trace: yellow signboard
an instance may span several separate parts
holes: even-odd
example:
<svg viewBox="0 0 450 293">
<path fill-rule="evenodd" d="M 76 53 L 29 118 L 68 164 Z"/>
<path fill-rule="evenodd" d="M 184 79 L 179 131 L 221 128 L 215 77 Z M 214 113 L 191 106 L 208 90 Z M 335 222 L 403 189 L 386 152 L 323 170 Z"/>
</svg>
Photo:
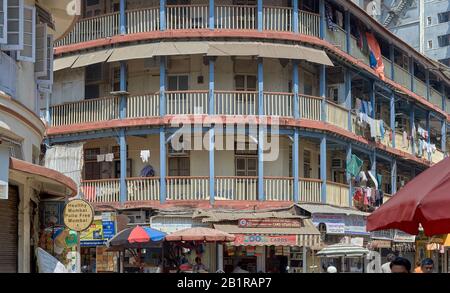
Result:
<svg viewBox="0 0 450 293">
<path fill-rule="evenodd" d="M 94 218 L 94 211 L 91 205 L 87 202 L 78 198 L 67 203 L 64 209 L 63 217 L 64 219 L 64 223 L 66 227 L 72 230 L 77 232 L 81 232 L 89 228 Z"/>
</svg>

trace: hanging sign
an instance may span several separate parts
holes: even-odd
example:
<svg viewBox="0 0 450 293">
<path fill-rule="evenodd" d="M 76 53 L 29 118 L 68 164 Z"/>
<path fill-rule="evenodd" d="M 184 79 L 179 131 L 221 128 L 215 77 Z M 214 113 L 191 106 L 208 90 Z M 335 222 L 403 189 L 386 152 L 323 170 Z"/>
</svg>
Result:
<svg viewBox="0 0 450 293">
<path fill-rule="evenodd" d="M 94 219 L 94 211 L 91 205 L 87 202 L 78 198 L 67 203 L 64 209 L 63 217 L 65 226 L 70 229 L 77 232 L 81 232 L 89 228 L 92 223 Z"/>
<path fill-rule="evenodd" d="M 285 219 L 271 218 L 268 218 L 264 219 L 240 219 L 238 223 L 240 228 L 301 228 L 302 226 L 301 220 L 297 219 Z"/>
</svg>

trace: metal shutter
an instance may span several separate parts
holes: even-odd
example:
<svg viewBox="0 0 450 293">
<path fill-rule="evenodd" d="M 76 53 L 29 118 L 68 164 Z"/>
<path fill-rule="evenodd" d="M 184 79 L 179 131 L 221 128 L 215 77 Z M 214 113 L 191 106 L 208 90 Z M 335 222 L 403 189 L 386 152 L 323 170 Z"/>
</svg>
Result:
<svg viewBox="0 0 450 293">
<path fill-rule="evenodd" d="M 0 200 L 0 273 L 14 273 L 18 272 L 18 196 L 18 187 L 9 185 L 9 193 L 8 200 Z"/>
</svg>

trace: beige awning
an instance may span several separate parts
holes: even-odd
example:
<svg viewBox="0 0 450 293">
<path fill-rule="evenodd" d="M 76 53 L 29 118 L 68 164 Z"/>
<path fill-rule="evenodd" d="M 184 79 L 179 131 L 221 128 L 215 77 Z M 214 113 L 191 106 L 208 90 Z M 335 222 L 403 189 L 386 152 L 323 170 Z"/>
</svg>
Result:
<svg viewBox="0 0 450 293">
<path fill-rule="evenodd" d="M 302 57 L 301 59 L 311 62 L 330 66 L 334 66 L 334 65 L 331 60 L 326 53 L 322 50 L 315 49 L 302 46 L 299 46 Z"/>
<path fill-rule="evenodd" d="M 114 50 L 110 49 L 109 50 L 105 50 L 94 52 L 83 54 L 78 58 L 72 66 L 72 68 L 76 68 L 83 67 L 94 64 L 99 63 L 105 62 L 110 57 Z"/>
<path fill-rule="evenodd" d="M 75 56 L 70 56 L 66 57 L 58 58 L 54 60 L 53 69 L 54 72 L 64 69 L 72 67 L 72 66 L 79 57 L 79 55 L 73 55 Z"/>
<path fill-rule="evenodd" d="M 268 58 L 273 58 L 292 59 L 296 59 L 298 60 L 303 59 L 299 47 L 291 45 L 284 45 L 278 44 L 280 45 L 272 44 L 265 44 L 261 43 L 258 47 L 259 53 L 259 57 Z"/>
<path fill-rule="evenodd" d="M 157 45 L 153 54 L 155 56 L 164 56 L 185 55 L 191 55 L 206 54 L 208 51 L 208 42 L 162 42 Z"/>
<path fill-rule="evenodd" d="M 210 42 L 207 54 L 209 56 L 258 56 L 259 54 L 258 48 L 260 44 L 259 43 L 245 42 Z"/>
<path fill-rule="evenodd" d="M 114 51 L 109 58 L 107 62 L 115 62 L 128 60 L 152 58 L 154 56 L 153 54 L 158 44 L 140 44 L 142 45 L 137 45 L 122 47 L 114 49 Z"/>
</svg>

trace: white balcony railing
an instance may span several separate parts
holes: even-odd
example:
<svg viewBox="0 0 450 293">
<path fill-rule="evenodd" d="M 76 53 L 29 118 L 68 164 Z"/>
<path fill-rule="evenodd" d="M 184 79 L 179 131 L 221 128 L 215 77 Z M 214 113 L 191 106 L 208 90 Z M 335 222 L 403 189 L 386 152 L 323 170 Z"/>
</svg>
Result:
<svg viewBox="0 0 450 293">
<path fill-rule="evenodd" d="M 127 11 L 126 15 L 127 21 L 127 33 L 130 34 L 146 32 L 154 31 L 158 31 L 160 28 L 160 11 L 159 7 L 155 7 L 151 8 L 139 9 Z"/>
<path fill-rule="evenodd" d="M 167 200 L 207 200 L 209 197 L 209 177 L 167 177 Z"/>
<path fill-rule="evenodd" d="M 256 6 L 236 5 L 219 5 L 214 8 L 216 9 L 215 18 L 216 23 L 215 24 L 216 29 L 226 29 L 249 30 L 255 30 L 257 27 L 257 21 Z"/>
<path fill-rule="evenodd" d="M 156 94 L 146 94 L 148 95 L 129 96 L 127 99 L 127 118 L 155 117 L 159 116 L 159 101 L 160 97 Z"/>
<path fill-rule="evenodd" d="M 333 103 L 329 101 L 327 101 L 327 116 L 326 118 L 328 123 L 337 126 L 346 130 L 349 129 L 348 120 L 349 110 L 348 110 L 343 107 Z"/>
<path fill-rule="evenodd" d="M 119 97 L 109 97 L 107 98 L 102 98 L 82 101 L 53 106 L 51 107 L 52 117 L 52 126 L 57 126 L 77 124 L 112 120 L 119 118 Z"/>
<path fill-rule="evenodd" d="M 321 108 L 322 98 L 310 96 L 302 95 L 299 96 L 300 102 L 300 112 L 301 118 L 305 119 L 314 120 L 321 120 L 322 114 L 321 115 L 322 111 Z"/>
<path fill-rule="evenodd" d="M 331 31 L 328 29 L 326 29 L 325 37 L 327 41 L 337 47 L 343 51 L 347 51 L 346 36 L 346 31 L 339 27 L 337 27 L 338 31 Z"/>
<path fill-rule="evenodd" d="M 176 92 L 165 92 L 167 114 L 170 115 L 191 114 L 189 115 L 198 114 L 208 114 L 208 91 L 178 91 Z"/>
<path fill-rule="evenodd" d="M 305 178 L 300 178 L 299 185 L 299 197 L 298 197 L 300 202 L 308 202 L 317 203 L 321 202 L 321 188 L 322 184 L 321 180 L 317 179 Z"/>
<path fill-rule="evenodd" d="M 264 30 L 273 31 L 292 31 L 292 8 L 284 7 L 263 7 L 263 18 Z"/>
<path fill-rule="evenodd" d="M 208 24 L 209 20 L 208 15 L 209 5 L 171 5 L 166 7 L 167 21 L 167 30 L 176 30 L 199 29 L 204 29 L 208 28 Z"/>
<path fill-rule="evenodd" d="M 256 201 L 257 199 L 258 181 L 257 177 L 215 177 L 216 200 L 239 200 Z"/>
<path fill-rule="evenodd" d="M 264 114 L 268 116 L 276 116 L 293 117 L 293 94 L 287 93 L 275 93 L 266 92 L 264 95 Z"/>
<path fill-rule="evenodd" d="M 293 178 L 269 177 L 264 178 L 264 192 L 266 200 L 271 201 L 293 201 Z"/>
<path fill-rule="evenodd" d="M 215 106 L 216 114 L 221 115 L 257 115 L 257 92 L 249 92 L 227 91 L 216 91 L 215 95 L 216 97 Z"/>
<path fill-rule="evenodd" d="M 126 180 L 127 184 L 127 201 L 158 201 L 160 198 L 160 178 L 156 177 L 150 178 L 130 178 Z"/>
<path fill-rule="evenodd" d="M 305 11 L 300 10 L 299 13 L 299 30 L 300 34 L 302 34 L 314 36 L 319 37 L 320 17 L 318 14 L 312 13 Z"/>
<path fill-rule="evenodd" d="M 81 181 L 81 190 L 83 194 L 83 198 L 88 201 L 93 203 L 114 202 L 120 202 L 120 187 L 118 179 L 106 179 L 102 180 L 97 180 Z"/>
<path fill-rule="evenodd" d="M 348 185 L 331 182 L 327 182 L 327 203 L 333 205 L 345 207 L 349 207 L 349 187 Z"/>
</svg>

